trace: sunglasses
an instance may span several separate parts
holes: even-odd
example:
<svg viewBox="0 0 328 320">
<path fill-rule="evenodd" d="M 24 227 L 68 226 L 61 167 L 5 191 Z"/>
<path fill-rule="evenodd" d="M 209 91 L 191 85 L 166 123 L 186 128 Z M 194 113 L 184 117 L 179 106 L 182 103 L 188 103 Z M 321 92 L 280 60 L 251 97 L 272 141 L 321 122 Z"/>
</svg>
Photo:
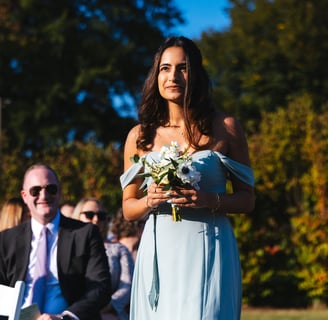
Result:
<svg viewBox="0 0 328 320">
<path fill-rule="evenodd" d="M 29 189 L 29 192 L 32 197 L 35 197 L 39 195 L 42 189 L 45 189 L 48 194 L 52 195 L 56 195 L 58 191 L 58 186 L 55 184 L 49 184 L 45 186 L 34 186 Z"/>
<path fill-rule="evenodd" d="M 85 211 L 80 213 L 85 215 L 87 219 L 92 220 L 95 215 L 97 215 L 99 220 L 103 220 L 102 221 L 106 219 L 107 215 L 107 213 L 103 211 L 93 212 L 95 211 Z"/>
</svg>

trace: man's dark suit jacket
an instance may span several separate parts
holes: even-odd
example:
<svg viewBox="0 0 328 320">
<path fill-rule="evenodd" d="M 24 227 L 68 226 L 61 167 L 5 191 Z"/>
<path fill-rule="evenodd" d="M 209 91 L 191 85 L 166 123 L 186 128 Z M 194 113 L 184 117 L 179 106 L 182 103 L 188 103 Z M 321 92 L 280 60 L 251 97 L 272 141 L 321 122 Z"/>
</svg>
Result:
<svg viewBox="0 0 328 320">
<path fill-rule="evenodd" d="M 111 289 L 109 268 L 103 242 L 99 232 L 98 227 L 90 223 L 86 223 L 71 219 L 61 215 L 60 220 L 57 249 L 57 261 L 59 282 L 63 295 L 70 306 L 66 309 L 76 314 L 81 320 L 93 320 L 100 319 L 99 310 L 109 303 L 111 295 Z M 0 284 L 14 286 L 17 280 L 24 280 L 28 269 L 30 251 L 31 247 L 32 233 L 30 221 L 26 221 L 13 228 L 0 232 Z"/>
</svg>

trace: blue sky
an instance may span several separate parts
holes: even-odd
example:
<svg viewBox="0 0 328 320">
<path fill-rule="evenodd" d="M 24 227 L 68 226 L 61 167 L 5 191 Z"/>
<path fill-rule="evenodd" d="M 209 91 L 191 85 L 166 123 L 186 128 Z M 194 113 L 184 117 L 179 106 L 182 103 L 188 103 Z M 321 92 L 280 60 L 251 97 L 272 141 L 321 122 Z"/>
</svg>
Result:
<svg viewBox="0 0 328 320">
<path fill-rule="evenodd" d="M 220 30 L 220 31 L 229 26 L 230 22 L 229 16 L 224 10 L 229 4 L 228 0 L 174 0 L 175 5 L 179 8 L 185 18 L 186 24 L 182 26 L 175 29 L 174 33 L 183 35 L 190 38 L 200 38 L 202 32 L 209 29 Z"/>
</svg>

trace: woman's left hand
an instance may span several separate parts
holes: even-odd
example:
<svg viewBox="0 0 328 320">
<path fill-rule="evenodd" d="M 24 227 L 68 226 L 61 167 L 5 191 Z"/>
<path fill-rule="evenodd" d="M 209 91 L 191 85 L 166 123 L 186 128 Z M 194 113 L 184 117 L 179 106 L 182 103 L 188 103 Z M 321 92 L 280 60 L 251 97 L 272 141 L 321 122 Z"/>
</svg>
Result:
<svg viewBox="0 0 328 320">
<path fill-rule="evenodd" d="M 204 208 L 202 207 L 213 207 L 213 202 L 214 204 L 217 198 L 216 193 L 211 193 L 200 190 L 196 190 L 192 188 L 182 188 L 178 187 L 168 191 L 167 194 L 170 198 L 168 202 L 176 205 L 179 207 Z"/>
</svg>

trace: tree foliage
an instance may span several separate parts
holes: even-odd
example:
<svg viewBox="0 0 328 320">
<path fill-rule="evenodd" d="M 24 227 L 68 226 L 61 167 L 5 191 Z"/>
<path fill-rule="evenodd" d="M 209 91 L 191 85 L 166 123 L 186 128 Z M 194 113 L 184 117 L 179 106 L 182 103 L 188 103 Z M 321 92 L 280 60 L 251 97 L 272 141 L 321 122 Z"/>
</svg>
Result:
<svg viewBox="0 0 328 320">
<path fill-rule="evenodd" d="M 138 97 L 141 84 L 149 67 L 154 51 L 171 28 L 182 20 L 180 14 L 170 0 L 129 1 L 113 0 L 97 0 L 93 1 L 77 0 L 20 0 L 2 0 L 0 6 L 0 63 L 1 67 L 0 86 L 0 96 L 11 100 L 11 104 L 3 109 L 4 129 L 7 150 L 18 148 L 30 152 L 41 150 L 46 147 L 57 146 L 73 140 L 82 141 L 91 137 L 104 144 L 114 141 L 122 141 L 133 122 L 131 115 Z M 131 118 L 122 117 L 124 113 Z"/>
<path fill-rule="evenodd" d="M 286 109 L 280 108 L 273 112 L 263 113 L 259 132 L 251 137 L 249 146 L 256 178 L 257 202 L 255 212 L 245 221 L 244 217 L 236 218 L 237 235 L 239 239 L 244 276 L 245 299 L 246 303 L 284 307 L 298 307 L 310 305 L 314 299 L 328 301 L 327 257 L 327 242 L 328 238 L 327 219 L 328 152 L 326 147 L 328 130 L 327 111 L 320 113 L 315 112 L 313 100 L 310 95 L 303 95 L 293 100 Z"/>
<path fill-rule="evenodd" d="M 199 43 L 204 53 L 204 59 L 213 78 L 216 101 L 219 107 L 236 115 L 243 121 L 249 130 L 257 127 L 262 111 L 273 111 L 280 107 L 284 106 L 295 97 L 306 92 L 312 94 L 317 110 L 328 99 L 328 68 L 324 67 L 328 51 L 328 45 L 326 39 L 328 35 L 328 26 L 327 22 L 328 2 L 311 0 L 306 1 L 288 0 L 277 0 L 273 1 L 265 0 L 243 1 L 231 0 L 230 14 L 232 19 L 231 28 L 222 32 L 216 32 L 204 33 Z"/>
</svg>

